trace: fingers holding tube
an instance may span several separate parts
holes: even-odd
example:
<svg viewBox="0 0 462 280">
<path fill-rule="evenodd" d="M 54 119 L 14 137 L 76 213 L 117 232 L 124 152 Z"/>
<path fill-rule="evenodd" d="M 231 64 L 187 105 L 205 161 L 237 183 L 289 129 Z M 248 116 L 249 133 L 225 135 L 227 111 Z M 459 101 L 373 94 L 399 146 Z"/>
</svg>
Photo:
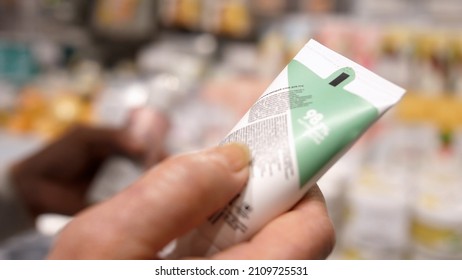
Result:
<svg viewBox="0 0 462 280">
<path fill-rule="evenodd" d="M 143 178 L 113 199 L 84 213 L 65 229 L 50 257 L 55 258 L 108 258 L 113 259 L 150 258 L 168 242 L 204 222 L 207 217 L 222 207 L 240 191 L 247 180 L 249 155 L 248 150 L 234 144 L 198 153 L 173 158 L 153 169 Z M 336 241 L 332 225 L 328 216 L 324 200 L 319 188 L 315 186 L 308 193 L 290 212 L 282 215 L 266 226 L 250 241 L 237 245 L 214 256 L 218 259 L 321 259 L 327 257 Z"/>
<path fill-rule="evenodd" d="M 221 259 L 324 259 L 329 255 L 335 243 L 335 233 L 330 219 L 328 215 L 323 195 L 317 186 L 313 186 L 304 198 L 290 211 L 280 216 L 268 224 L 249 241 L 244 243 L 239 244 L 214 256 L 214 258 Z"/>
<path fill-rule="evenodd" d="M 205 151 L 172 158 L 152 169 L 142 178 L 125 191 L 108 201 L 88 210 L 76 218 L 63 232 L 59 238 L 50 258 L 131 259 L 150 258 L 170 241 L 202 223 L 213 213 L 228 203 L 244 186 L 248 177 L 248 164 L 250 160 L 248 149 L 239 144 L 230 144 Z"/>
</svg>

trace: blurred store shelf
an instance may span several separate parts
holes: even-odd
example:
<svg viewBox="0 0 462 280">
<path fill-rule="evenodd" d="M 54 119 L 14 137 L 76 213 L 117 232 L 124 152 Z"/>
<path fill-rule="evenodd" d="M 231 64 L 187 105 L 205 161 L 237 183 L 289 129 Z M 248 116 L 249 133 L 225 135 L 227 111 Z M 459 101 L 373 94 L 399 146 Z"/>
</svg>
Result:
<svg viewBox="0 0 462 280">
<path fill-rule="evenodd" d="M 308 39 L 313 38 L 408 90 L 401 103 L 370 130 L 353 149 L 319 182 L 325 196 L 338 234 L 338 244 L 332 258 L 377 259 L 458 259 L 462 257 L 462 216 L 459 212 L 462 198 L 462 70 L 462 2 L 457 0 L 331 0 L 327 1 L 311 0 L 272 1 L 248 0 L 211 1 L 207 0 L 109 1 L 66 1 L 0 0 L 0 165 L 4 167 L 64 132 L 73 125 L 83 123 L 117 126 L 133 125 L 133 111 L 141 108 L 154 111 L 168 151 L 172 154 L 210 146 L 218 142 Z"/>
</svg>

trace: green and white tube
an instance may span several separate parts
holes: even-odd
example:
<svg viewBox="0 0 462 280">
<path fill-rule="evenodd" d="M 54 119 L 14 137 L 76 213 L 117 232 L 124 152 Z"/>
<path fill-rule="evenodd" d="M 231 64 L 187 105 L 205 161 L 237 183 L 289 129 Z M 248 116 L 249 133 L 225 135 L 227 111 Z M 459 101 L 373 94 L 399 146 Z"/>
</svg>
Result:
<svg viewBox="0 0 462 280">
<path fill-rule="evenodd" d="M 221 143 L 242 142 L 248 145 L 252 153 L 251 175 L 245 190 L 226 207 L 214 215 L 204 224 L 177 241 L 173 251 L 167 254 L 167 258 L 175 258 L 185 256 L 206 256 L 227 248 L 235 244 L 249 239 L 269 222 L 294 206 L 317 181 L 372 124 L 401 98 L 405 90 L 389 82 L 357 64 L 314 41 L 310 40 L 278 76 Z"/>
</svg>

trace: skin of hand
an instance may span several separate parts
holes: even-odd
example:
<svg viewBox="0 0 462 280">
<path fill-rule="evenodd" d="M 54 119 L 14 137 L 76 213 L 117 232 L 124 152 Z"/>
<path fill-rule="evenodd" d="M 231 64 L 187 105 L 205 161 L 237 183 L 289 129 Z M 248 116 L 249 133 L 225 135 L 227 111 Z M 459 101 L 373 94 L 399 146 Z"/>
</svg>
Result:
<svg viewBox="0 0 462 280">
<path fill-rule="evenodd" d="M 208 217 L 223 207 L 237 194 L 242 190 L 249 176 L 250 153 L 244 145 L 233 143 L 203 151 L 169 158 L 151 169 L 139 180 L 113 198 L 85 210 L 63 229 L 49 255 L 49 259 L 152 259 L 169 242 L 205 222 Z M 251 240 L 239 244 L 210 257 L 214 259 L 322 259 L 327 257 L 333 248 L 335 241 L 334 229 L 328 215 L 323 197 L 318 187 L 314 186 L 300 202 L 290 211 L 278 217 L 257 233 Z"/>
<path fill-rule="evenodd" d="M 72 129 L 56 141 L 48 145 L 35 154 L 14 165 L 11 169 L 11 179 L 18 195 L 20 196 L 27 207 L 34 216 L 44 213 L 56 213 L 68 215 L 72 215 L 88 206 L 86 200 L 86 193 L 98 169 L 108 157 L 118 154 L 135 158 L 141 156 L 142 152 L 138 146 L 131 141 L 124 130 L 81 126 Z"/>
</svg>

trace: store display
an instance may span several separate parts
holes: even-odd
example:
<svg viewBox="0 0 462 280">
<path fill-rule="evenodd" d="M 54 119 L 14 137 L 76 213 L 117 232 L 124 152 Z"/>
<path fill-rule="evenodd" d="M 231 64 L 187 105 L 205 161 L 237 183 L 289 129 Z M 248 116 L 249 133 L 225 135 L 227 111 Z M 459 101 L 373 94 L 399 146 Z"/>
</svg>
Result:
<svg viewBox="0 0 462 280">
<path fill-rule="evenodd" d="M 298 7 L 300 11 L 303 11 L 312 14 L 327 13 L 331 13 L 335 11 L 335 0 L 299 0 L 298 3 L 299 1 Z"/>
<path fill-rule="evenodd" d="M 461 177 L 458 172 L 460 166 L 456 164 L 455 158 L 440 153 L 438 160 L 428 161 L 424 172 L 422 172 L 418 182 L 419 187 L 413 208 L 412 226 L 411 231 L 413 253 L 412 258 L 421 259 L 460 259 L 462 256 L 462 226 L 460 201 L 462 198 L 462 192 L 460 188 Z"/>
<path fill-rule="evenodd" d="M 16 103 L 5 126 L 8 130 L 18 133 L 28 133 L 33 132 L 39 135 L 45 139 L 51 139 L 59 135 L 72 125 L 76 123 L 90 123 L 92 120 L 92 115 L 90 105 L 85 97 L 76 93 L 70 86 L 68 76 L 53 72 L 52 75 L 41 77 L 41 83 L 35 83 L 21 89 L 17 94 L 19 98 Z"/>
<path fill-rule="evenodd" d="M 337 234 L 336 259 L 462 259 L 462 230 L 458 203 L 462 198 L 459 189 L 462 162 L 462 39 L 460 15 L 462 1 L 456 0 L 331 0 L 327 1 L 309 0 L 176 0 L 58 1 L 0 0 L 0 164 L 3 168 L 59 136 L 71 126 L 81 123 L 124 128 L 146 149 L 146 159 L 141 162 L 124 161 L 120 158 L 109 160 L 99 174 L 88 197 L 90 201 L 104 200 L 124 188 L 147 168 L 166 156 L 216 145 L 258 99 L 260 94 L 311 37 L 409 91 L 400 103 L 365 134 L 351 151 L 318 182 L 324 194 Z M 0 257 L 8 256 L 0 247 Z M 29 240 L 41 242 L 38 237 Z"/>
<path fill-rule="evenodd" d="M 247 0 L 222 0 L 218 1 L 202 0 L 177 0 L 173 1 L 167 0 L 160 0 L 160 15 L 162 24 L 169 28 L 179 29 L 193 31 L 208 32 L 223 37 L 228 38 L 243 39 L 250 38 L 255 28 L 255 24 L 252 17 L 251 1 Z"/>
<path fill-rule="evenodd" d="M 351 180 L 356 176 L 359 163 L 358 153 L 360 153 L 358 146 L 354 147 L 344 156 L 337 162 L 319 179 L 317 183 L 323 194 L 326 201 L 328 212 L 332 220 L 337 236 L 340 236 L 343 231 L 345 216 L 345 197 L 347 188 Z"/>
<path fill-rule="evenodd" d="M 203 8 L 201 0 L 165 0 L 159 2 L 160 10 L 161 22 L 166 26 L 182 28 L 192 30 L 199 30 L 201 26 L 202 15 L 201 12 Z"/>
<path fill-rule="evenodd" d="M 289 7 L 287 7 L 291 4 L 287 2 L 289 1 L 279 0 L 268 1 L 266 0 L 254 0 L 249 2 L 252 8 L 254 14 L 258 17 L 262 17 L 266 19 L 270 18 L 274 18 L 279 16 L 283 16 L 287 11 Z"/>
<path fill-rule="evenodd" d="M 38 72 L 38 62 L 31 49 L 25 42 L 11 41 L 5 41 L 0 38 L 0 78 L 5 79 L 13 83 L 21 85 L 30 81 Z"/>
<path fill-rule="evenodd" d="M 399 0 L 392 0 L 382 1 L 378 2 L 373 0 L 353 0 L 351 2 L 353 14 L 364 17 L 373 18 L 395 18 L 401 15 L 407 15 L 412 13 L 412 8 L 416 6 L 415 4 L 416 0 L 409 0 L 405 1 Z"/>
<path fill-rule="evenodd" d="M 405 189 L 404 181 L 399 178 L 394 178 L 377 170 L 363 166 L 360 171 L 357 178 L 351 181 L 349 187 L 346 191 L 347 200 L 346 205 L 347 205 L 344 231 L 342 243 L 342 249 L 344 254 L 348 257 L 354 257 L 360 259 L 366 259 L 372 257 L 376 259 L 401 259 L 405 257 L 407 252 L 407 246 L 409 239 L 409 221 L 408 198 Z"/>
<path fill-rule="evenodd" d="M 410 80 L 411 70 L 411 55 L 412 51 L 411 36 L 408 31 L 402 29 L 397 27 L 395 28 L 392 27 L 383 34 L 381 45 L 379 48 L 378 53 L 379 58 L 377 60 L 375 67 L 378 73 L 387 75 L 391 81 L 406 87 L 411 87 Z"/>
<path fill-rule="evenodd" d="M 15 88 L 11 83 L 6 81 L 0 80 L 0 127 L 4 126 L 7 123 L 10 116 L 15 106 L 16 100 L 15 96 L 16 92 Z"/>
<path fill-rule="evenodd" d="M 91 23 L 95 30 L 100 36 L 104 36 L 114 40 L 123 42 L 138 41 L 149 39 L 157 32 L 156 18 L 157 12 L 157 1 L 137 0 L 117 0 L 115 1 L 101 0 L 96 1 Z"/>
<path fill-rule="evenodd" d="M 245 0 L 229 0 L 227 1 L 222 1 L 222 4 L 219 4 L 220 6 L 216 8 L 218 10 L 217 17 L 212 23 L 210 29 L 215 32 L 219 34 L 224 34 L 233 37 L 244 37 L 248 36 L 252 30 L 252 19 L 249 12 L 249 1 Z"/>
</svg>

